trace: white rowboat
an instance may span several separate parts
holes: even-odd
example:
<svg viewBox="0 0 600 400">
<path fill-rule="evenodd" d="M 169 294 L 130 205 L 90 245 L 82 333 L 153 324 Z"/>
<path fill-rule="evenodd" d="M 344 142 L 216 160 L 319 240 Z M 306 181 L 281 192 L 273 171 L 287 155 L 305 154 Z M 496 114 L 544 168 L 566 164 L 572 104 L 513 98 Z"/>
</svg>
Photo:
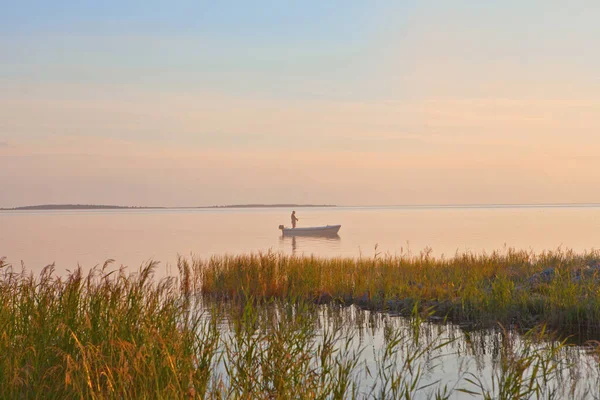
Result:
<svg viewBox="0 0 600 400">
<path fill-rule="evenodd" d="M 283 235 L 290 236 L 308 235 L 319 236 L 327 236 L 336 235 L 341 227 L 341 225 L 331 225 L 312 227 L 304 227 L 290 228 L 280 225 L 278 229 L 282 230 Z"/>
</svg>

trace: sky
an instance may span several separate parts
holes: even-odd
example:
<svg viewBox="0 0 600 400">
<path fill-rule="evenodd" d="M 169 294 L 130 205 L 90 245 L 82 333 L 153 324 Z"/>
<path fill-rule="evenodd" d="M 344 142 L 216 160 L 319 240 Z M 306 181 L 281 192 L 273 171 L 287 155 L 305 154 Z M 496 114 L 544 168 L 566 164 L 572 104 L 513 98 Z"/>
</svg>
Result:
<svg viewBox="0 0 600 400">
<path fill-rule="evenodd" d="M 406 1 L 392 0 L 218 1 L 4 1 L 0 20 L 0 207 L 63 203 L 144 206 L 193 206 L 250 203 L 296 203 L 358 205 L 532 203 L 600 203 L 600 21 L 599 0 Z"/>
</svg>

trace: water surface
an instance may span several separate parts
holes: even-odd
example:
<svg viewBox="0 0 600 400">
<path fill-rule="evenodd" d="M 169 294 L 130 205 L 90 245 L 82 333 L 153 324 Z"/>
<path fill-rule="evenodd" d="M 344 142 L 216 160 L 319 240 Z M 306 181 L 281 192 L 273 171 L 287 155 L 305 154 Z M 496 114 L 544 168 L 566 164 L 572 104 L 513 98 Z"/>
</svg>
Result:
<svg viewBox="0 0 600 400">
<path fill-rule="evenodd" d="M 59 271 L 74 268 L 79 264 L 87 268 L 113 258 L 117 265 L 137 266 L 151 259 L 161 261 L 162 269 L 175 264 L 177 255 L 207 257 L 214 255 L 246 253 L 254 251 L 273 251 L 299 255 L 369 257 L 377 253 L 396 255 L 419 252 L 429 248 L 435 256 L 451 256 L 458 252 L 490 252 L 511 247 L 535 251 L 554 250 L 560 246 L 578 251 L 597 249 L 600 239 L 600 205 L 584 206 L 501 206 L 371 207 L 296 208 L 300 226 L 342 224 L 338 237 L 330 238 L 300 237 L 282 237 L 277 225 L 289 225 L 291 209 L 281 208 L 118 210 L 35 211 L 0 211 L 0 256 L 4 256 L 14 265 L 24 263 L 29 270 L 38 271 L 45 265 L 55 262 Z"/>
</svg>

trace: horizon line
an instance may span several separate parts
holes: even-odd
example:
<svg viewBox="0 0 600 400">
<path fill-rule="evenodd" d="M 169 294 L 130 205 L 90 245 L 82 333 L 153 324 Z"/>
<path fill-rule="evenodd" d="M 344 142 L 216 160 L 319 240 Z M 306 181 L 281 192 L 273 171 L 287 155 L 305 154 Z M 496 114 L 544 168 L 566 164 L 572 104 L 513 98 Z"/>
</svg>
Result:
<svg viewBox="0 0 600 400">
<path fill-rule="evenodd" d="M 64 210 L 83 209 L 188 209 L 233 208 L 268 208 L 299 207 L 316 208 L 320 207 L 329 208 L 356 207 L 368 208 L 387 207 L 422 208 L 465 208 L 478 207 L 480 208 L 489 207 L 565 207 L 588 206 L 586 207 L 600 206 L 600 202 L 566 202 L 549 203 L 462 203 L 420 204 L 416 203 L 408 204 L 395 204 L 363 205 L 359 204 L 349 205 L 325 204 L 273 203 L 224 204 L 226 205 L 196 206 L 135 206 L 92 204 L 59 203 L 34 205 L 11 207 L 0 207 L 1 211 L 32 211 L 55 210 L 60 209 Z"/>
</svg>

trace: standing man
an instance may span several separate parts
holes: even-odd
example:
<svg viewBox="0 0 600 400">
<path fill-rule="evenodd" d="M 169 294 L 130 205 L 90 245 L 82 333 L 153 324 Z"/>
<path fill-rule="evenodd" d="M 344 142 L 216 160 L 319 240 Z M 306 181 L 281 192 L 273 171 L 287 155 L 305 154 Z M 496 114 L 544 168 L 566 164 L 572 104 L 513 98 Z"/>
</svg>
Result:
<svg viewBox="0 0 600 400">
<path fill-rule="evenodd" d="M 298 219 L 295 214 L 295 211 L 293 211 L 291 215 L 291 218 L 292 228 L 295 228 L 296 227 L 296 223 L 298 220 Z"/>
</svg>

